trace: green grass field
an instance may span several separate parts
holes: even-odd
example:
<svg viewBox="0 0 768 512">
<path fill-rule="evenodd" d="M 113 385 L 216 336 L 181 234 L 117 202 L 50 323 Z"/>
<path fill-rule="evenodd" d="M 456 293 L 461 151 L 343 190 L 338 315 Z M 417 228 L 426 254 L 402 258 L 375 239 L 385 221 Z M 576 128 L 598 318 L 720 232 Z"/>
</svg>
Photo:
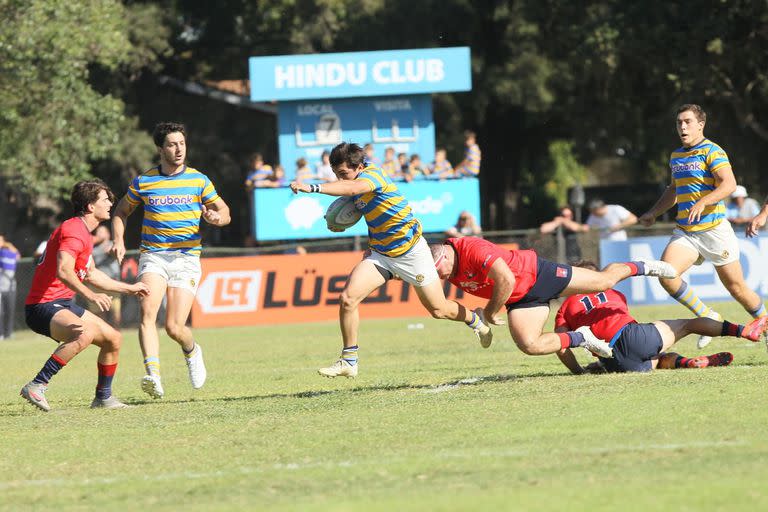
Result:
<svg viewBox="0 0 768 512">
<path fill-rule="evenodd" d="M 325 380 L 314 371 L 336 358 L 340 344 L 336 322 L 275 327 L 201 330 L 196 334 L 204 348 L 210 378 L 202 390 L 192 392 L 178 347 L 164 336 L 161 351 L 166 397 L 150 402 L 137 386 L 143 372 L 135 331 L 128 330 L 115 383 L 116 395 L 135 407 L 117 411 L 89 410 L 95 381 L 95 348 L 80 355 L 53 380 L 47 395 L 54 410 L 45 415 L 18 397 L 19 388 L 35 374 L 55 345 L 46 339 L 23 331 L 12 341 L 0 342 L 0 510 L 350 510 L 768 510 L 768 492 L 762 482 L 768 468 L 767 352 L 762 344 L 718 338 L 705 351 L 731 350 L 737 356 L 732 367 L 622 375 L 570 376 L 554 356 L 532 358 L 517 351 L 505 327 L 496 328 L 494 346 L 484 351 L 464 326 L 426 318 L 361 322 L 361 375 L 355 380 Z M 689 315 L 681 307 L 635 308 L 639 320 Z M 739 322 L 747 315 L 732 303 L 718 309 Z M 698 354 L 692 336 L 677 346 L 682 354 Z M 408 329 L 408 323 L 424 323 L 424 329 Z"/>
</svg>

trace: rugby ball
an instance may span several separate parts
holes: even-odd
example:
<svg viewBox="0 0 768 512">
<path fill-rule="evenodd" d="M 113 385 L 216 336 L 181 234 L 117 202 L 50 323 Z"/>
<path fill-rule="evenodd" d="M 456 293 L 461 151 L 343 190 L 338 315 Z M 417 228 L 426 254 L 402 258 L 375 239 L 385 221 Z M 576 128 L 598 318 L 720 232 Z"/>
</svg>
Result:
<svg viewBox="0 0 768 512">
<path fill-rule="evenodd" d="M 356 208 L 353 197 L 344 196 L 338 198 L 332 202 L 326 211 L 325 218 L 329 228 L 333 228 L 343 230 L 352 226 L 358 222 L 362 216 L 362 212 Z"/>
</svg>

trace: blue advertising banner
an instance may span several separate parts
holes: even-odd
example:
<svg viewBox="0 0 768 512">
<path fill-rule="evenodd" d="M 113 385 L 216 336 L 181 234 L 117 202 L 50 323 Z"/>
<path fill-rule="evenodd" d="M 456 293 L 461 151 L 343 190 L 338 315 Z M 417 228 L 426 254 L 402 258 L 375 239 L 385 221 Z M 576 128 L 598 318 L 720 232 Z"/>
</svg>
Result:
<svg viewBox="0 0 768 512">
<path fill-rule="evenodd" d="M 613 262 L 643 259 L 659 259 L 670 237 L 656 236 L 632 238 L 626 241 L 612 241 L 602 240 L 600 244 L 601 267 Z M 768 237 L 764 236 L 754 239 L 748 239 L 742 234 L 738 234 L 742 265 L 747 285 L 763 297 L 768 293 L 768 267 L 765 262 L 768 251 Z M 698 266 L 694 266 L 682 276 L 694 288 L 702 301 L 728 301 L 733 299 L 721 283 L 712 264 L 707 262 Z M 626 295 L 630 304 L 657 304 L 676 303 L 666 292 L 655 278 L 632 278 L 622 282 L 615 288 Z"/>
<path fill-rule="evenodd" d="M 471 90 L 470 51 L 468 47 L 454 47 L 382 51 L 251 57 L 249 61 L 251 96 L 251 101 L 274 101 L 412 94 L 423 94 Z"/>
<path fill-rule="evenodd" d="M 345 237 L 358 235 L 367 237 L 367 227 L 363 218 L 354 226 L 341 233 L 334 233 L 328 230 L 323 217 L 327 208 L 336 197 L 320 194 L 304 194 L 294 195 L 289 188 L 263 188 L 253 190 L 254 207 L 252 214 L 252 224 L 255 228 L 254 236 L 258 241 Z M 398 182 L 398 187 L 409 202 L 414 214 L 422 222 L 424 232 L 442 232 L 455 224 L 461 211 L 468 210 L 480 223 L 480 206 L 479 183 L 476 177 L 452 180 L 440 181 L 430 180 L 414 181 L 410 183 Z"/>
<path fill-rule="evenodd" d="M 280 159 L 289 180 L 295 176 L 296 163 L 299 158 L 305 158 L 313 170 L 321 160 L 323 150 L 329 151 L 341 141 L 355 142 L 361 145 L 372 143 L 377 160 L 373 164 L 380 165 L 386 147 L 392 147 L 396 153 L 419 154 L 425 166 L 434 160 L 435 146 L 435 131 L 432 116 L 432 104 L 430 95 L 342 99 L 322 101 L 283 102 L 278 105 L 278 139 Z"/>
</svg>

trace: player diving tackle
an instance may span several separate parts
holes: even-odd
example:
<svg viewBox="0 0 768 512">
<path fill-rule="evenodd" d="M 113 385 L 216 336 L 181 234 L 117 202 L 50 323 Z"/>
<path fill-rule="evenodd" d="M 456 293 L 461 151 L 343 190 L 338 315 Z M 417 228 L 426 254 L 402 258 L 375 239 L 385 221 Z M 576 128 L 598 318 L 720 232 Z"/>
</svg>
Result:
<svg viewBox="0 0 768 512">
<path fill-rule="evenodd" d="M 579 293 L 591 293 L 607 290 L 622 280 L 634 276 L 676 277 L 677 273 L 672 266 L 664 262 L 652 260 L 609 264 L 602 272 L 552 262 L 539 257 L 534 250 L 507 250 L 480 237 L 448 238 L 444 243 L 430 246 L 438 275 L 468 293 L 489 300 L 481 311 L 483 321 L 491 325 L 503 325 L 504 321 L 496 316 L 503 305 L 507 311 L 507 322 L 513 339 L 520 350 L 529 355 L 557 354 L 562 349 L 580 346 L 597 355 L 607 358 L 612 357 L 612 348 L 600 339 L 585 325 L 571 331 L 556 333 L 544 333 L 543 329 L 550 312 L 549 301 Z M 487 348 L 491 342 L 481 344 Z"/>
</svg>

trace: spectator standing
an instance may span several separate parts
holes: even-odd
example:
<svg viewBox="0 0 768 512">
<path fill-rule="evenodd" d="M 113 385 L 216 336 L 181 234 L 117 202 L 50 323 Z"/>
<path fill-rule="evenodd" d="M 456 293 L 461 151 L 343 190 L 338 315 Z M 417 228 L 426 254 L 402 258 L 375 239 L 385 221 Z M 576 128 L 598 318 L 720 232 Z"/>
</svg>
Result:
<svg viewBox="0 0 768 512">
<path fill-rule="evenodd" d="M 574 214 L 570 206 L 562 206 L 559 211 L 559 215 L 550 221 L 543 223 L 540 227 L 541 234 L 556 233 L 561 229 L 565 242 L 565 255 L 567 262 L 571 263 L 576 262 L 582 259 L 582 254 L 578 238 L 578 233 L 582 232 L 586 232 L 590 229 L 588 225 L 579 223 L 574 220 Z"/>
<path fill-rule="evenodd" d="M 111 233 L 109 228 L 105 224 L 100 224 L 92 234 L 93 246 L 92 256 L 95 267 L 114 281 L 121 281 L 120 267 L 117 261 L 109 252 L 112 248 Z M 107 293 L 111 298 L 111 308 L 107 311 L 103 311 L 96 305 L 92 303 L 88 303 L 88 309 L 92 312 L 110 323 L 114 328 L 119 328 L 121 323 L 121 296 L 117 293 Z"/>
<path fill-rule="evenodd" d="M 473 236 L 478 237 L 481 235 L 482 231 L 474 216 L 466 210 L 461 212 L 455 225 L 448 229 L 445 234 L 450 238 L 460 238 L 466 236 Z"/>
<path fill-rule="evenodd" d="M 476 136 L 475 132 L 467 130 L 464 134 L 466 147 L 464 160 L 456 166 L 455 173 L 457 177 L 469 176 L 470 177 L 477 177 L 480 171 L 481 157 L 481 151 L 476 141 Z"/>
<path fill-rule="evenodd" d="M 14 320 L 16 300 L 17 285 L 15 277 L 17 262 L 20 258 L 20 254 L 17 248 L 10 242 L 6 240 L 4 235 L 0 234 L 0 339 L 8 339 L 12 337 L 14 326 Z"/>
<path fill-rule="evenodd" d="M 321 161 L 316 167 L 316 175 L 318 179 L 324 182 L 332 182 L 337 181 L 337 177 L 333 172 L 332 168 L 330 164 L 330 154 L 328 150 L 324 150 L 321 156 Z"/>
<path fill-rule="evenodd" d="M 263 186 L 263 183 L 271 178 L 273 171 L 272 167 L 264 163 L 263 156 L 259 153 L 254 153 L 251 158 L 251 168 L 246 177 L 245 184 L 247 190 Z"/>
<path fill-rule="evenodd" d="M 760 205 L 755 199 L 749 198 L 745 186 L 738 185 L 730 196 L 731 200 L 726 210 L 726 217 L 733 225 L 740 226 L 744 226 L 752 221 L 752 219 L 760 213 Z"/>
<path fill-rule="evenodd" d="M 627 239 L 626 227 L 636 224 L 638 220 L 636 216 L 620 205 L 607 204 L 601 199 L 595 199 L 590 202 L 589 206 L 590 214 L 586 223 L 590 228 L 599 231 L 601 239 L 606 239 L 616 241 L 621 241 Z"/>
<path fill-rule="evenodd" d="M 435 159 L 431 167 L 431 172 L 432 176 L 442 180 L 455 177 L 454 169 L 450 162 L 447 160 L 445 148 L 437 148 L 435 155 Z"/>
</svg>

